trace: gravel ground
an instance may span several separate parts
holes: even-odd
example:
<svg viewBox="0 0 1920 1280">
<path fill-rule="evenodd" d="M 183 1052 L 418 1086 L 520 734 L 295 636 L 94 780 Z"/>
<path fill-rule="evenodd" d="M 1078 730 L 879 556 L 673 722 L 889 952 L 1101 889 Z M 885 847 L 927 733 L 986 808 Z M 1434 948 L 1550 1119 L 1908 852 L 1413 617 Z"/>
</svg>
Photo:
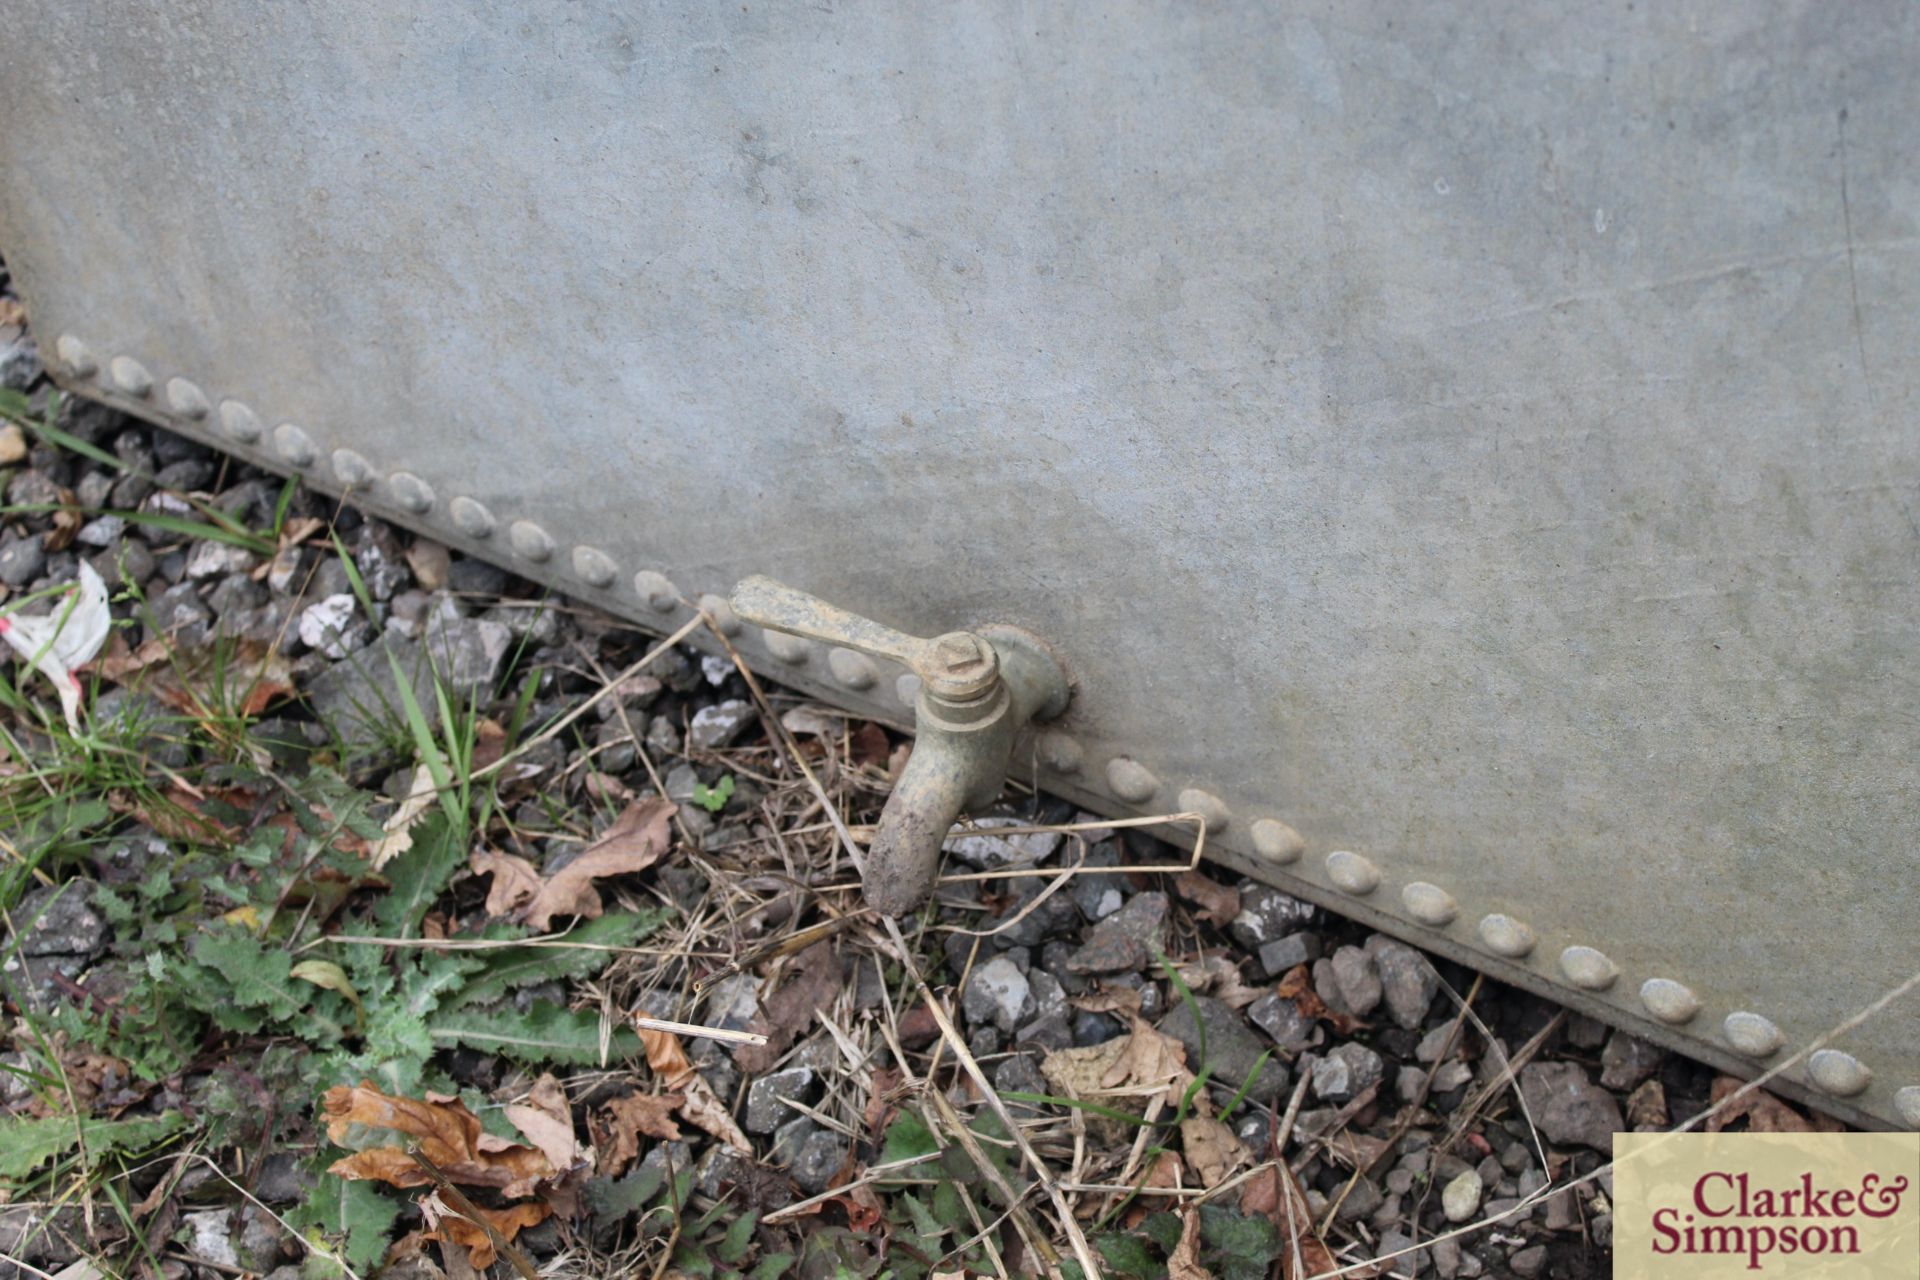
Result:
<svg viewBox="0 0 1920 1280">
<path fill-rule="evenodd" d="M 165 795 L 322 773 L 369 794 L 368 821 L 388 824 L 416 789 L 421 757 L 399 685 L 425 665 L 471 717 L 514 742 L 464 865 L 421 920 L 422 939 L 479 937 L 502 921 L 509 869 L 545 884 L 619 834 L 620 814 L 660 793 L 673 800 L 671 846 L 598 881 L 608 910 L 657 911 L 657 932 L 599 972 L 545 981 L 502 1004 L 544 999 L 620 1028 L 627 1010 L 768 1035 L 762 1046 L 684 1040 L 690 1073 L 636 1054 L 550 1066 L 463 1047 L 434 1047 L 416 1087 L 440 1079 L 488 1118 L 549 1098 L 578 1149 L 544 1220 L 524 1225 L 515 1244 L 550 1274 L 603 1274 L 610 1265 L 690 1265 L 675 1249 L 699 1240 L 722 1272 L 824 1274 L 1037 1267 L 1020 1215 L 992 1212 L 995 1157 L 942 1158 L 937 1176 L 870 1173 L 958 1115 L 1003 1155 L 1010 1139 L 911 975 L 955 1011 L 958 1039 L 1056 1179 L 1114 1272 L 1158 1274 L 1164 1244 L 1133 1265 L 1125 1238 L 1153 1242 L 1158 1210 L 1189 1212 L 1200 1189 L 1258 1215 L 1237 1177 L 1282 1159 L 1297 1176 L 1314 1229 L 1341 1265 L 1413 1248 L 1377 1273 L 1450 1277 L 1604 1275 L 1609 1268 L 1609 1177 L 1551 1191 L 1602 1167 L 1615 1130 L 1657 1129 L 1710 1103 L 1711 1070 L 1217 868 L 1178 876 L 1127 870 L 1184 861 L 1185 853 L 1050 799 L 1015 793 L 950 846 L 948 872 L 1015 871 L 1010 879 L 945 881 L 933 910 L 907 930 L 912 964 L 859 907 L 819 796 L 856 827 L 872 821 L 908 745 L 896 735 L 773 689 L 767 716 L 732 663 L 691 648 L 669 649 L 620 682 L 650 642 L 612 619 L 194 443 L 90 404 L 66 402 L 50 422 L 118 466 L 13 423 L 0 430 L 0 600 L 35 613 L 89 563 L 113 589 L 116 638 L 87 681 L 88 726 Z M 0 1115 L 132 1118 L 218 1108 L 233 1070 L 270 1083 L 275 1037 L 214 1019 L 179 1059 L 144 1061 L 131 1047 L 129 973 L 160 928 L 206 931 L 213 915 L 137 926 L 98 895 L 168 878 L 186 849 L 220 844 L 218 833 L 172 828 L 111 784 L 91 817 L 23 810 L 7 823 L 14 875 L 3 981 L 11 1045 Z M 320 1121 L 320 1088 L 358 1083 L 313 1066 L 248 1134 L 202 1148 L 249 1196 L 167 1146 L 118 1172 L 95 1168 L 81 1202 L 28 1176 L 0 1199 L 0 1275 L 36 1275 L 88 1256 L 167 1277 L 267 1272 L 292 1280 L 304 1251 L 271 1215 L 340 1192 Z M 182 717 L 167 692 L 99 673 L 158 650 L 207 681 L 205 655 L 241 655 L 275 692 L 243 715 Z M 9 794 L 59 744 L 50 690 L 17 667 L 5 722 Z M 470 1271 L 478 1256 L 423 1244 L 421 1208 L 388 1191 L 388 1273 Z M 50 401 L 28 336 L 0 310 L 0 376 L 37 421 Z M 1203 1081 L 1181 1107 L 1125 1062 L 1162 1049 Z M 260 537 L 243 547 L 181 530 L 218 510 Z M 645 1194 L 692 1169 L 681 1212 L 647 1213 Z M 1216 1274 L 1293 1274 L 1287 1262 L 1217 1255 Z M 944 1181 L 986 1230 L 937 1224 Z M 117 1184 L 147 1253 L 94 1192 Z M 108 1009 L 93 1035 L 59 1022 L 61 1007 Z M 678 1126 L 634 1119 L 660 1097 L 681 1099 Z M 1036 1191 L 1024 1209 L 1059 1244 L 1059 1216 Z M 688 1100 L 703 1084 L 730 1122 L 701 1123 Z M 343 917 L 309 907 L 295 927 L 339 934 Z M 50 1093 L 34 1063 L 54 1055 L 66 1085 Z M 1094 1093 L 1107 1112 L 1049 1101 Z M 778 1209 L 815 1197 L 812 1213 L 779 1220 Z M 755 1213 L 750 1240 L 724 1230 Z M 378 901 L 365 882 L 340 902 Z"/>
</svg>

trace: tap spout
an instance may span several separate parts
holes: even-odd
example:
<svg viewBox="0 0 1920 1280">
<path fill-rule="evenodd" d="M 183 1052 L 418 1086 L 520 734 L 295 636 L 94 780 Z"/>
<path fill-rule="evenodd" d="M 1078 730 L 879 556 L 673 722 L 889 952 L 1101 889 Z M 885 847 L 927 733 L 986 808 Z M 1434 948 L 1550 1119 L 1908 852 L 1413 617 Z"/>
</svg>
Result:
<svg viewBox="0 0 1920 1280">
<path fill-rule="evenodd" d="M 930 728 L 923 718 L 912 752 L 883 810 L 877 832 L 868 849 L 863 888 L 867 903 L 886 916 L 900 916 L 915 910 L 931 895 L 942 845 L 952 827 L 981 789 L 982 767 L 992 768 L 978 747 L 992 745 L 979 739 L 1002 736 L 993 732 L 965 735 Z M 998 791 L 998 771 L 992 785 Z"/>
<path fill-rule="evenodd" d="M 1016 735 L 1030 720 L 1051 718 L 1063 708 L 1069 695 L 1066 679 L 1057 663 L 1022 633 L 997 628 L 991 639 L 1002 678 L 977 697 L 958 702 L 924 687 L 916 704 L 916 740 L 908 761 L 889 798 L 868 851 L 863 886 L 867 902 L 884 915 L 899 916 L 917 909 L 932 893 L 942 846 L 960 814 L 993 803 L 1003 785 Z"/>
</svg>

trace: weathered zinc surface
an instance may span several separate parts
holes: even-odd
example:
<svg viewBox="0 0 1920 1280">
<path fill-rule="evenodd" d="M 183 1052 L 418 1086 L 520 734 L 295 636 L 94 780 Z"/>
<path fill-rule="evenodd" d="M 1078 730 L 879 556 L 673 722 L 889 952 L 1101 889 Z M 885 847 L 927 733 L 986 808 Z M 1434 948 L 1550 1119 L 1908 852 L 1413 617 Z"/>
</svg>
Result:
<svg viewBox="0 0 1920 1280">
<path fill-rule="evenodd" d="M 1749 1073 L 1775 1065 L 1920 969 L 1914 938 L 1920 719 L 1913 647 L 1919 621 L 1920 11 L 1906 4 L 1342 4 L 603 7 L 534 3 L 273 5 L 207 0 L 148 6 L 20 0 L 0 62 L 0 240 L 67 385 L 223 442 L 644 620 L 661 621 L 759 571 L 918 634 L 1011 620 L 1051 640 L 1079 679 L 1073 710 L 1035 755 L 1048 783 L 1113 811 L 1209 810 L 1225 846 L 1299 891 Z M 1911 994 L 1784 1075 L 1842 1114 L 1920 1125 L 1920 1020 Z M 737 637 L 768 668 L 898 719 L 892 672 L 840 684 L 826 653 Z"/>
</svg>

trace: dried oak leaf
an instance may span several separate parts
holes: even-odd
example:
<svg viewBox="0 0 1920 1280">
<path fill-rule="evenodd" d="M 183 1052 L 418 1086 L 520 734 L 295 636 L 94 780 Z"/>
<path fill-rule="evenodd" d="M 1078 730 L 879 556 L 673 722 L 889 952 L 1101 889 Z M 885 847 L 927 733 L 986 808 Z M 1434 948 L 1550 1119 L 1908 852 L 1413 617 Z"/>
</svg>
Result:
<svg viewBox="0 0 1920 1280">
<path fill-rule="evenodd" d="M 273 703 L 295 693 L 291 663 L 275 646 L 246 641 L 231 650 L 182 650 L 167 636 L 154 636 L 129 652 L 115 644 L 93 666 L 102 678 L 129 689 L 143 692 L 185 715 L 207 722 L 222 718 L 229 710 L 250 717 L 262 713 Z"/>
<path fill-rule="evenodd" d="M 1162 1150 L 1147 1166 L 1146 1174 L 1140 1185 L 1150 1189 L 1176 1189 L 1184 1186 L 1186 1174 L 1184 1162 L 1179 1154 L 1170 1150 Z M 1129 1230 L 1136 1229 L 1154 1209 L 1154 1201 L 1142 1196 L 1122 1215 L 1122 1224 Z"/>
<path fill-rule="evenodd" d="M 543 883 L 534 897 L 523 909 L 523 918 L 533 928 L 546 931 L 555 915 L 574 915 L 592 919 L 602 914 L 602 903 L 594 885 L 595 879 L 641 871 L 655 864 L 667 851 L 670 841 L 669 824 L 676 807 L 673 802 L 655 797 L 639 800 L 628 806 L 609 830 Z"/>
<path fill-rule="evenodd" d="M 852 1183 L 853 1171 L 851 1167 L 843 1166 L 830 1182 L 830 1186 L 841 1185 L 848 1188 L 827 1202 L 840 1205 L 847 1213 L 849 1229 L 858 1235 L 868 1235 L 884 1225 L 884 1209 L 872 1186 L 865 1182 Z"/>
<path fill-rule="evenodd" d="M 1103 1092 L 1102 1081 L 1121 1059 L 1128 1046 L 1127 1036 L 1117 1036 L 1097 1045 L 1073 1047 L 1048 1052 L 1041 1064 L 1042 1075 L 1055 1095 L 1088 1101 Z M 1090 1135 L 1103 1144 L 1112 1144 L 1132 1135 L 1119 1121 L 1090 1112 L 1083 1115 Z M 1138 1114 L 1144 1110 L 1144 1099 L 1138 1097 L 1102 1098 L 1101 1105 Z"/>
<path fill-rule="evenodd" d="M 458 1100 L 431 1095 L 421 1100 L 385 1095 L 367 1081 L 358 1086 L 335 1086 L 322 1097 L 329 1140 L 344 1146 L 354 1126 L 395 1131 L 416 1143 L 421 1153 L 455 1183 L 496 1188 L 509 1197 L 529 1194 L 538 1182 L 553 1177 L 557 1171 L 543 1151 L 484 1133 L 479 1119 Z M 402 1147 L 388 1146 L 362 1150 L 333 1163 L 330 1172 L 347 1179 L 375 1179 L 399 1187 L 430 1185 L 432 1179 Z"/>
<path fill-rule="evenodd" d="M 897 1066 L 876 1068 L 872 1071 L 870 1096 L 862 1114 L 862 1120 L 871 1138 L 877 1143 L 899 1109 L 901 1099 L 898 1092 L 905 1083 L 905 1071 Z"/>
<path fill-rule="evenodd" d="M 1633 1090 L 1628 1099 L 1625 1111 L 1629 1127 L 1635 1131 L 1650 1132 L 1662 1131 L 1669 1126 L 1669 1112 L 1663 1084 L 1659 1079 L 1648 1079 Z"/>
<path fill-rule="evenodd" d="M 1748 1119 L 1748 1131 L 1758 1133 L 1806 1133 L 1816 1131 L 1802 1115 L 1765 1090 L 1755 1089 L 1722 1110 L 1716 1110 L 1705 1123 L 1706 1132 L 1719 1132 L 1740 1118 Z M 1746 1082 L 1724 1074 L 1713 1081 L 1710 1098 L 1715 1108 L 1742 1088 Z"/>
<path fill-rule="evenodd" d="M 923 1001 L 910 1007 L 899 1019 L 898 1033 L 903 1047 L 909 1049 L 922 1049 L 941 1037 L 938 1021 L 927 1004 Z"/>
<path fill-rule="evenodd" d="M 762 1002 L 762 1012 L 752 1020 L 751 1029 L 767 1036 L 765 1045 L 744 1045 L 735 1055 L 735 1062 L 744 1073 L 758 1074 L 772 1069 L 800 1033 L 813 1027 L 818 1011 L 832 1004 L 843 989 L 843 970 L 830 938 L 808 947 L 793 958 L 785 984 Z"/>
<path fill-rule="evenodd" d="M 1189 870 L 1176 877 L 1172 884 L 1177 894 L 1200 907 L 1196 914 L 1199 919 L 1223 928 L 1240 914 L 1240 897 L 1237 890 L 1218 884 L 1197 870 Z"/>
<path fill-rule="evenodd" d="M 551 1074 L 543 1074 L 530 1089 L 527 1102 L 507 1105 L 503 1110 L 505 1116 L 519 1131 L 544 1153 L 555 1170 L 562 1174 L 573 1169 L 579 1160 L 579 1149 L 572 1121 L 570 1108 L 563 1089 Z"/>
<path fill-rule="evenodd" d="M 1093 993 L 1071 999 L 1070 1003 L 1075 1008 L 1090 1012 L 1121 1013 L 1131 1017 L 1140 1013 L 1142 1006 L 1142 995 L 1139 989 L 1116 986 L 1110 986 Z"/>
<path fill-rule="evenodd" d="M 431 770 L 424 763 L 416 767 L 406 797 L 384 823 L 382 837 L 373 844 L 369 858 L 371 869 L 378 871 L 394 858 L 412 848 L 411 826 L 437 801 L 437 791 Z"/>
<path fill-rule="evenodd" d="M 617 1176 L 641 1154 L 641 1136 L 676 1142 L 683 1135 L 671 1116 L 685 1103 L 685 1096 L 677 1092 L 653 1095 L 636 1093 L 613 1099 L 599 1109 L 591 1125 L 598 1154 L 600 1175 Z"/>
<path fill-rule="evenodd" d="M 848 750 L 851 761 L 855 766 L 886 767 L 892 746 L 884 729 L 871 722 L 865 722 L 850 734 L 848 740 Z"/>
<path fill-rule="evenodd" d="M 1181 1237 L 1168 1258 L 1167 1269 L 1168 1280 L 1212 1280 L 1212 1276 L 1199 1261 L 1200 1228 L 1200 1214 L 1196 1207 L 1188 1206 L 1184 1211 Z"/>
<path fill-rule="evenodd" d="M 470 768 L 476 772 L 493 766 L 504 756 L 506 748 L 506 732 L 503 726 L 489 718 L 482 718 L 475 727 L 475 735 L 470 764 Z"/>
<path fill-rule="evenodd" d="M 59 508 L 51 513 L 50 528 L 44 537 L 43 545 L 45 552 L 54 553 L 68 549 L 86 520 L 71 489 L 60 488 L 58 492 Z"/>
<path fill-rule="evenodd" d="M 1189 1165 L 1203 1187 L 1212 1190 L 1249 1163 L 1248 1153 L 1237 1138 L 1225 1124 L 1211 1117 L 1191 1116 L 1181 1122 L 1182 1149 Z"/>
<path fill-rule="evenodd" d="M 1300 965 L 1286 972 L 1275 989 L 1280 998 L 1291 1000 L 1303 1016 L 1327 1021 L 1339 1035 L 1349 1035 L 1363 1025 L 1360 1020 L 1332 1009 L 1323 1002 L 1314 990 L 1310 973 L 1306 965 Z"/>
<path fill-rule="evenodd" d="M 224 801 L 236 808 L 252 808 L 253 798 L 247 792 L 191 788 L 176 782 L 157 796 L 137 800 L 126 792 L 110 791 L 106 801 L 113 812 L 132 817 L 164 838 L 172 840 L 237 843 L 241 835 L 239 829 L 205 812 L 209 800 Z"/>
<path fill-rule="evenodd" d="M 1283 1280 L 1303 1280 L 1335 1270 L 1338 1265 L 1329 1249 L 1314 1231 L 1311 1212 L 1304 1193 L 1291 1169 L 1283 1161 L 1263 1167 L 1242 1184 L 1239 1207 L 1242 1214 L 1266 1216 L 1278 1228 L 1283 1245 L 1281 1260 Z"/>
<path fill-rule="evenodd" d="M 611 806 L 615 804 L 627 804 L 633 800 L 635 793 L 612 775 L 597 771 L 589 771 L 584 778 L 583 789 L 589 800 Z"/>
<path fill-rule="evenodd" d="M 645 1051 L 649 1067 L 667 1088 L 684 1096 L 679 1111 L 687 1121 L 739 1151 L 751 1155 L 751 1145 L 732 1118 L 728 1109 L 694 1068 L 676 1034 L 641 1025 L 635 1029 Z M 635 1008 L 634 1017 L 647 1017 L 646 1010 Z"/>
<path fill-rule="evenodd" d="M 1180 979 L 1197 992 L 1206 992 L 1235 1010 L 1243 1008 L 1266 995 L 1269 989 L 1245 985 L 1238 964 L 1221 952 L 1208 952 L 1179 968 Z"/>
<path fill-rule="evenodd" d="M 1164 1100 L 1168 1106 L 1177 1107 L 1187 1087 L 1196 1077 L 1186 1067 L 1186 1050 L 1180 1041 L 1157 1030 L 1135 1015 L 1129 1036 L 1118 1058 L 1102 1078 L 1101 1088 L 1112 1089 L 1127 1086 L 1165 1086 Z M 1206 1096 L 1203 1091 L 1194 1098 L 1195 1107 L 1206 1106 Z"/>
<path fill-rule="evenodd" d="M 471 1265 L 483 1274 L 497 1258 L 497 1250 L 492 1238 L 484 1228 L 430 1196 L 420 1203 L 431 1229 L 421 1234 L 421 1238 L 464 1246 L 468 1251 Z M 525 1201 L 502 1208 L 474 1207 L 509 1243 L 524 1229 L 538 1224 L 553 1214 L 553 1206 L 541 1201 Z"/>
<path fill-rule="evenodd" d="M 506 918 L 537 897 L 542 883 L 535 867 L 525 858 L 488 849 L 475 849 L 470 858 L 470 868 L 475 875 L 491 875 L 492 879 L 485 905 L 485 912 L 491 918 Z"/>
</svg>

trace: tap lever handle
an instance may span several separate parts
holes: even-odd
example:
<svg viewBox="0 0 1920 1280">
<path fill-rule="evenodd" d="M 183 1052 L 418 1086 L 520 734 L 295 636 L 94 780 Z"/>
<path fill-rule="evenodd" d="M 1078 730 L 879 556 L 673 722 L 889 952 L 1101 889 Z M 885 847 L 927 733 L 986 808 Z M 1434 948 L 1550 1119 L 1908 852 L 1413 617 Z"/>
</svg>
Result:
<svg viewBox="0 0 1920 1280">
<path fill-rule="evenodd" d="M 905 665 L 936 691 L 951 697 L 971 697 L 998 679 L 998 662 L 990 644 L 969 632 L 954 632 L 932 639 L 913 636 L 838 607 L 764 576 L 755 575 L 743 579 L 734 589 L 730 602 L 733 612 L 742 619 L 765 628 L 856 651 Z"/>
<path fill-rule="evenodd" d="M 734 588 L 730 603 L 735 615 L 756 625 L 894 661 L 917 670 L 924 651 L 931 648 L 930 641 L 904 633 L 838 607 L 765 576 L 756 575 L 744 579 Z"/>
</svg>

